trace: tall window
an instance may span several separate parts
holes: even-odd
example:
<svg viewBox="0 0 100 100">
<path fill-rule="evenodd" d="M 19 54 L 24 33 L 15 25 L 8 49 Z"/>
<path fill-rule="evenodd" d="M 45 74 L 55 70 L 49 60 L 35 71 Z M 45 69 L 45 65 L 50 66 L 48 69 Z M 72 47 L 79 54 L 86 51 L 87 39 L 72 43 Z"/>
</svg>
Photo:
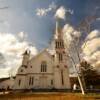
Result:
<svg viewBox="0 0 100 100">
<path fill-rule="evenodd" d="M 55 44 L 55 48 L 64 48 L 64 43 L 62 39 L 58 40 L 56 40 Z"/>
<path fill-rule="evenodd" d="M 31 85 L 31 76 L 29 79 L 29 85 Z"/>
<path fill-rule="evenodd" d="M 62 61 L 63 60 L 63 56 L 62 53 L 58 53 L 59 59 L 59 61 Z"/>
<path fill-rule="evenodd" d="M 34 77 L 32 77 L 32 83 L 31 83 L 33 86 L 34 82 Z"/>
<path fill-rule="evenodd" d="M 60 48 L 60 41 L 56 41 L 56 48 Z"/>
<path fill-rule="evenodd" d="M 51 85 L 53 85 L 53 80 L 51 80 Z"/>
<path fill-rule="evenodd" d="M 30 77 L 29 80 L 29 85 L 33 85 L 34 83 L 34 77 Z"/>
<path fill-rule="evenodd" d="M 20 87 L 21 81 L 21 79 L 20 78 L 18 83 Z"/>
<path fill-rule="evenodd" d="M 47 65 L 46 61 L 42 61 L 41 64 L 41 72 L 47 72 Z"/>
<path fill-rule="evenodd" d="M 61 75 L 62 85 L 64 85 L 63 73 L 63 70 L 61 70 Z"/>
</svg>

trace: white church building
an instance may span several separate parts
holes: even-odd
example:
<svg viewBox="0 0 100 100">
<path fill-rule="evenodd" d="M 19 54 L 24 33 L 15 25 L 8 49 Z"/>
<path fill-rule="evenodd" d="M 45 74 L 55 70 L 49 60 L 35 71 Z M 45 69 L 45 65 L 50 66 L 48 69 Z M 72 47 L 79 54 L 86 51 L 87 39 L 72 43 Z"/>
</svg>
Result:
<svg viewBox="0 0 100 100">
<path fill-rule="evenodd" d="M 14 90 L 19 89 L 54 89 L 52 88 L 59 89 L 70 89 L 71 87 L 69 75 L 69 71 L 67 62 L 65 49 L 64 42 L 62 34 L 62 31 L 58 25 L 58 22 L 56 22 L 56 27 L 53 42 L 54 40 L 54 46 L 55 44 L 54 51 L 55 51 L 54 54 L 52 54 L 46 49 L 45 49 L 38 54 L 34 57 L 30 57 L 31 52 L 28 50 L 27 49 L 23 55 L 23 57 L 22 64 L 18 70 L 14 84 L 13 88 Z"/>
</svg>

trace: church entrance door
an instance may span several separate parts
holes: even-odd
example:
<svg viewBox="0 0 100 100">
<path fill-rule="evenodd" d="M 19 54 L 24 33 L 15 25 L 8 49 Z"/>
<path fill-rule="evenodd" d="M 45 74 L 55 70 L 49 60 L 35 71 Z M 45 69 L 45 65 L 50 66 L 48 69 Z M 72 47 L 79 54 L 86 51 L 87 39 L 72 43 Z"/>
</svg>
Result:
<svg viewBox="0 0 100 100">
<path fill-rule="evenodd" d="M 40 88 L 42 89 L 46 89 L 47 87 L 47 77 L 46 76 L 42 76 L 41 78 L 40 76 Z"/>
</svg>

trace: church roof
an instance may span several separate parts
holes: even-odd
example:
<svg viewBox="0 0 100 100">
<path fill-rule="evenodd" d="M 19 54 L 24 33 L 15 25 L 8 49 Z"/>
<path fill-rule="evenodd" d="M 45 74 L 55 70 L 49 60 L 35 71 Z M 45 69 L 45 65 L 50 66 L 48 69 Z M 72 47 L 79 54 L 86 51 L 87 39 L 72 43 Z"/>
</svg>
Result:
<svg viewBox="0 0 100 100">
<path fill-rule="evenodd" d="M 46 47 L 45 49 L 44 49 L 35 56 L 30 59 L 30 61 L 35 59 L 44 53 L 48 53 L 47 54 L 52 60 L 52 56 L 48 51 Z"/>
</svg>

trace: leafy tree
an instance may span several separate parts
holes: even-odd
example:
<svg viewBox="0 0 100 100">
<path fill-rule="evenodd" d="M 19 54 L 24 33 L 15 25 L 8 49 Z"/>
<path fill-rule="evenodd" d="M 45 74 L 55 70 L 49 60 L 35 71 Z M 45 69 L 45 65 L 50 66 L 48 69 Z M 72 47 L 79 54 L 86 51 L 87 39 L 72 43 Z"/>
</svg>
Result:
<svg viewBox="0 0 100 100">
<path fill-rule="evenodd" d="M 91 67 L 91 64 L 84 60 L 81 62 L 80 63 L 80 67 L 84 77 L 87 89 L 90 85 L 91 85 L 95 86 L 100 84 L 100 75 L 97 71 L 97 70 L 94 69 L 92 65 Z"/>
</svg>

